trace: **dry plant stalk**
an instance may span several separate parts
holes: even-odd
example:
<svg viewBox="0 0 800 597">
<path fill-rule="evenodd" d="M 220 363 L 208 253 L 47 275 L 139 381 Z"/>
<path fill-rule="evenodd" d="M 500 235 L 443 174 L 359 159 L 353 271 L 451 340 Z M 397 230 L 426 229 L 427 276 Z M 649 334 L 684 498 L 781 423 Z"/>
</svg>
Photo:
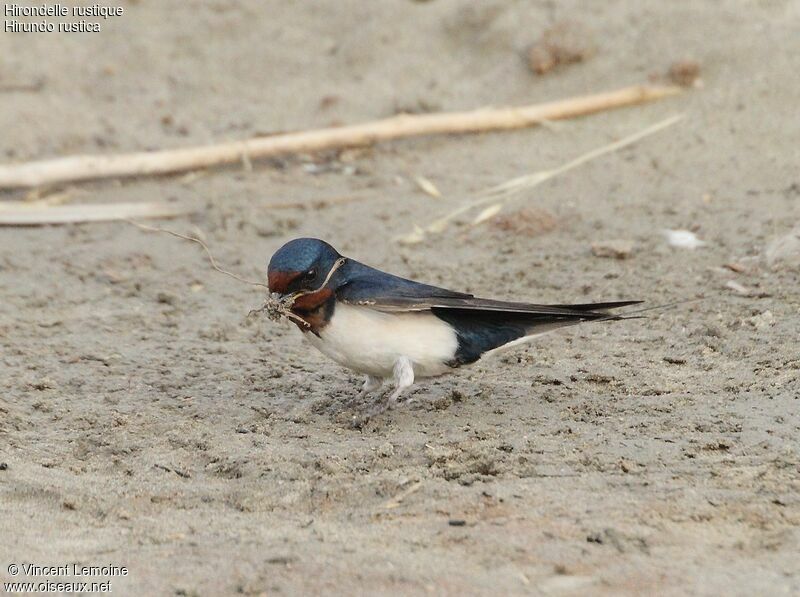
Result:
<svg viewBox="0 0 800 597">
<path fill-rule="evenodd" d="M 490 188 L 480 193 L 476 199 L 469 201 L 423 228 L 415 225 L 411 232 L 395 240 L 404 244 L 415 244 L 423 241 L 428 235 L 441 233 L 458 217 L 470 211 L 488 204 L 472 222 L 473 227 L 491 219 L 499 213 L 505 204 L 517 198 L 524 191 L 529 190 L 557 176 L 604 155 L 617 151 L 676 123 L 682 119 L 684 115 L 675 115 L 617 141 L 597 148 L 579 156 L 556 168 L 517 177 L 499 185 Z"/>
<path fill-rule="evenodd" d="M 401 492 L 383 505 L 384 509 L 393 509 L 399 507 L 405 499 L 417 491 L 422 487 L 422 481 L 417 481 Z"/>
<path fill-rule="evenodd" d="M 186 235 L 164 228 L 145 225 L 126 218 L 126 222 L 144 231 L 163 233 L 185 240 L 199 244 L 203 249 L 206 254 L 213 269 L 238 281 L 254 286 L 262 287 L 268 289 L 268 286 L 262 283 L 251 281 L 236 274 L 222 268 L 217 262 L 206 243 L 199 238 Z"/>
<path fill-rule="evenodd" d="M 682 88 L 671 86 L 632 86 L 613 91 L 522 107 L 480 109 L 475 111 L 410 115 L 404 114 L 381 120 L 355 125 L 304 131 L 174 150 L 164 150 L 113 155 L 82 155 L 49 160 L 0 165 L 0 188 L 19 188 L 92 179 L 166 174 L 243 161 L 248 164 L 251 160 L 282 154 L 309 152 L 372 144 L 382 141 L 421 135 L 471 133 L 521 128 L 547 121 L 571 118 L 616 108 L 644 103 L 680 93 Z"/>
<path fill-rule="evenodd" d="M 336 260 L 323 281 L 318 288 L 311 290 L 303 290 L 281 297 L 275 294 L 270 294 L 268 285 L 250 280 L 224 269 L 219 265 L 206 243 L 199 238 L 186 235 L 165 228 L 148 226 L 131 220 L 125 220 L 130 224 L 144 231 L 164 233 L 185 240 L 199 244 L 206 254 L 213 269 L 240 282 L 250 285 L 265 288 L 268 293 L 262 306 L 249 312 L 248 316 L 258 313 L 265 312 L 270 320 L 277 321 L 284 317 L 294 321 L 306 327 L 312 327 L 307 321 L 291 311 L 294 302 L 302 296 L 316 292 L 324 288 L 338 269 L 347 261 L 343 256 Z"/>
<path fill-rule="evenodd" d="M 173 218 L 191 213 L 191 209 L 186 206 L 157 202 L 98 204 L 53 205 L 48 199 L 33 203 L 16 201 L 0 203 L 0 225 L 15 226 L 29 226 L 125 220 L 131 218 Z"/>
<path fill-rule="evenodd" d="M 306 327 L 310 327 L 309 323 L 291 311 L 291 307 L 295 300 L 304 293 L 298 292 L 281 299 L 270 294 L 268 285 L 262 283 L 249 280 L 225 269 L 219 265 L 206 243 L 199 238 L 186 235 L 165 228 L 148 226 L 131 220 L 125 220 L 130 224 L 144 231 L 163 233 L 198 244 L 202 247 L 213 269 L 237 281 L 253 286 L 261 287 L 267 289 L 267 296 L 261 307 L 248 311 L 248 317 L 256 313 L 265 312 L 270 320 L 277 321 L 284 317 L 293 320 Z M 320 288 L 325 285 L 336 270 L 344 262 L 344 258 L 340 258 L 334 265 Z"/>
</svg>

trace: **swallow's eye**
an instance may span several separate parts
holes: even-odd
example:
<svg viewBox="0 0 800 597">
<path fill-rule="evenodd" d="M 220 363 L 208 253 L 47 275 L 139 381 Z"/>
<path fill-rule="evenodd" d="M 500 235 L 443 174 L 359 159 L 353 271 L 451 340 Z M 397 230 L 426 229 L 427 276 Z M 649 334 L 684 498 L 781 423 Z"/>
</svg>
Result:
<svg viewBox="0 0 800 597">
<path fill-rule="evenodd" d="M 309 280 L 315 279 L 316 275 L 316 269 L 312 268 L 305 273 L 304 277 Z"/>
</svg>

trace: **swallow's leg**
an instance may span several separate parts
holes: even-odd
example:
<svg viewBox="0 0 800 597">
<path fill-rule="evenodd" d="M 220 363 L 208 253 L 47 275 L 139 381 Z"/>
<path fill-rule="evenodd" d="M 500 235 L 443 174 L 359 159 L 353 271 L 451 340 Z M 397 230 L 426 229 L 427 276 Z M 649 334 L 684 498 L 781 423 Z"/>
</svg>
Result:
<svg viewBox="0 0 800 597">
<path fill-rule="evenodd" d="M 404 390 L 413 385 L 414 379 L 414 373 L 412 363 L 407 357 L 403 356 L 398 359 L 395 363 L 393 369 L 394 390 L 384 399 L 373 407 L 366 415 L 360 419 L 362 422 L 382 413 L 396 404 L 398 398 Z"/>
<path fill-rule="evenodd" d="M 382 386 L 384 381 L 382 378 L 374 377 L 370 375 L 367 375 L 364 383 L 362 388 L 357 397 L 359 399 L 361 399 L 378 389 Z"/>
<path fill-rule="evenodd" d="M 408 357 L 403 356 L 398 359 L 394 365 L 393 371 L 395 387 L 394 391 L 388 396 L 386 403 L 386 407 L 391 407 L 396 403 L 398 398 L 404 390 L 413 385 L 415 379 L 412 363 Z"/>
</svg>

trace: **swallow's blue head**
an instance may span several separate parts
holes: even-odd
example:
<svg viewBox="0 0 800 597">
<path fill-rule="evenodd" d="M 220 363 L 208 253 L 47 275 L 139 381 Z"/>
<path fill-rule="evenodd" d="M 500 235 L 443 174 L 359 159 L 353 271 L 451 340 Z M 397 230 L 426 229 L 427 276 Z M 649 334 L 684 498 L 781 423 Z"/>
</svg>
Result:
<svg viewBox="0 0 800 597">
<path fill-rule="evenodd" d="M 268 283 L 270 292 L 282 295 L 290 294 L 299 291 L 308 291 L 318 289 L 340 257 L 339 253 L 330 245 L 322 240 L 310 238 L 300 238 L 291 241 L 282 246 L 272 257 L 268 266 Z"/>
</svg>

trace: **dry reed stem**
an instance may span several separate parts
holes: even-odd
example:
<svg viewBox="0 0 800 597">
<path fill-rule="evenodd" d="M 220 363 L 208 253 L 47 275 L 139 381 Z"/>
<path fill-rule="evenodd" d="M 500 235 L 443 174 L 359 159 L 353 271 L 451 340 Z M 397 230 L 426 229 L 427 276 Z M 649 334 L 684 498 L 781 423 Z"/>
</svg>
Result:
<svg viewBox="0 0 800 597">
<path fill-rule="evenodd" d="M 75 181 L 108 178 L 168 174 L 241 161 L 246 165 L 255 159 L 282 154 L 309 152 L 371 144 L 382 141 L 421 135 L 471 133 L 521 128 L 549 121 L 570 118 L 621 107 L 644 103 L 680 93 L 682 88 L 650 86 L 628 87 L 609 92 L 520 107 L 484 109 L 464 112 L 402 115 L 362 124 L 297 132 L 181 149 L 111 155 L 82 155 L 39 161 L 0 165 L 0 188 L 20 188 Z"/>
<path fill-rule="evenodd" d="M 53 205 L 51 201 L 42 200 L 35 202 L 27 202 L 17 201 L 0 203 L 0 225 L 11 226 L 32 226 L 124 220 L 132 218 L 170 218 L 185 215 L 193 211 L 186 206 L 156 202 L 96 204 Z"/>
<path fill-rule="evenodd" d="M 417 491 L 422 487 L 422 481 L 417 481 L 404 490 L 383 505 L 384 509 L 393 509 L 399 507 L 405 499 Z"/>
</svg>

